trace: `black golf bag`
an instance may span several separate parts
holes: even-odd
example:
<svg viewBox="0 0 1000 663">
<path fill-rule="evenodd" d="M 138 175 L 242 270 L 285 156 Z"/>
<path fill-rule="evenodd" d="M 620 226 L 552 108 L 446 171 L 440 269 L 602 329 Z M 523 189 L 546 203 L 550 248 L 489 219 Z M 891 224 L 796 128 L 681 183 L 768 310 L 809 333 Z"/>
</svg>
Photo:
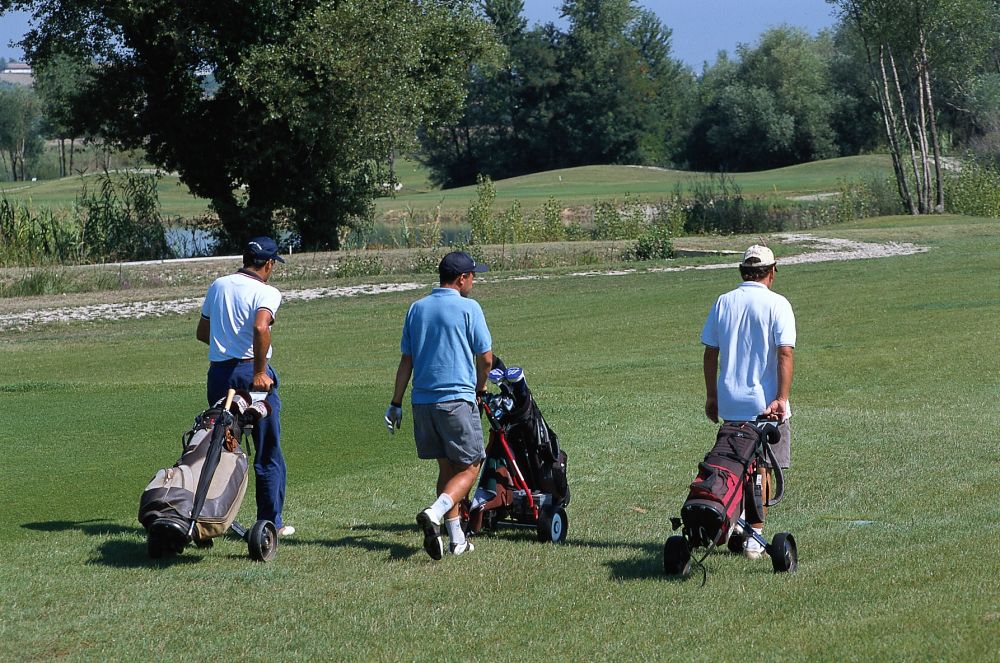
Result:
<svg viewBox="0 0 1000 663">
<path fill-rule="evenodd" d="M 149 556 L 154 558 L 178 554 L 191 542 L 201 547 L 210 546 L 213 538 L 221 536 L 231 527 L 248 542 L 251 558 L 268 561 L 276 554 L 277 537 L 273 522 L 259 520 L 249 532 L 235 522 L 247 488 L 249 460 L 240 443 L 258 421 L 268 413 L 265 401 L 251 403 L 250 395 L 231 392 L 230 396 L 196 417 L 192 428 L 182 436 L 182 456 L 172 467 L 159 470 L 141 494 L 138 519 L 146 530 Z"/>
<path fill-rule="evenodd" d="M 468 531 L 475 533 L 483 529 L 494 529 L 498 523 L 536 527 L 541 541 L 561 541 L 565 538 L 568 522 L 565 510 L 571 499 L 567 478 L 567 455 L 560 447 L 558 437 L 545 420 L 519 368 L 507 369 L 497 357 L 489 379 L 499 387 L 499 393 L 487 394 L 481 399 L 492 431 L 473 503 L 465 505 L 468 511 Z"/>
</svg>

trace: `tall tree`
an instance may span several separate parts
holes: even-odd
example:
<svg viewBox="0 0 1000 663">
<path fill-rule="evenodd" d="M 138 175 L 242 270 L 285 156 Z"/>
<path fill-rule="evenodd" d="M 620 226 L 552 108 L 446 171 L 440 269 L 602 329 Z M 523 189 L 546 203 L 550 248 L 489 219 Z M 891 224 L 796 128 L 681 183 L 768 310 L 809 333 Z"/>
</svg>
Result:
<svg viewBox="0 0 1000 663">
<path fill-rule="evenodd" d="M 18 86 L 12 86 L 8 88 L 0 88 L 0 148 L 9 160 L 9 166 L 13 180 L 25 180 L 27 176 L 27 160 L 40 152 L 42 144 L 40 133 L 41 123 L 41 105 L 35 92 L 29 88 Z"/>
<path fill-rule="evenodd" d="M 462 102 L 469 65 L 492 49 L 488 31 L 465 0 L 223 0 L 187 3 L 158 0 L 138 3 L 127 0 L 0 0 L 0 10 L 15 8 L 32 10 L 34 27 L 21 42 L 31 63 L 42 67 L 64 53 L 96 63 L 83 91 L 75 100 L 73 115 L 88 130 L 126 148 L 144 148 L 154 164 L 177 172 L 194 193 L 211 200 L 232 243 L 246 235 L 274 231 L 278 218 L 289 217 L 304 246 L 339 248 L 345 229 L 361 224 L 388 177 L 384 164 L 394 145 L 410 140 L 417 124 L 447 119 Z M 213 96 L 204 94 L 203 74 L 212 73 L 219 87 Z"/>
<path fill-rule="evenodd" d="M 971 63 L 980 59 L 989 40 L 983 29 L 991 24 L 992 0 L 827 0 L 838 8 L 844 21 L 850 22 L 858 32 L 865 47 L 871 80 L 881 111 L 882 122 L 889 145 L 901 200 L 911 213 L 944 212 L 945 206 L 942 167 L 942 148 L 934 97 L 939 77 L 952 78 L 964 75 Z"/>
<path fill-rule="evenodd" d="M 689 154 L 692 165 L 702 169 L 751 170 L 776 167 L 837 156 L 839 151 L 832 126 L 835 104 L 829 76 L 829 37 L 813 38 L 800 29 L 782 26 L 765 31 L 755 45 L 741 45 L 737 52 L 739 59 L 734 62 L 723 56 L 702 75 L 702 108 L 692 133 Z"/>
<path fill-rule="evenodd" d="M 653 13 L 639 9 L 633 0 L 565 1 L 561 9 L 569 21 L 569 31 L 563 32 L 551 24 L 525 31 L 521 0 L 483 0 L 483 10 L 507 50 L 508 58 L 499 69 L 473 71 L 474 83 L 461 120 L 422 135 L 423 158 L 441 184 L 470 184 L 479 172 L 497 179 L 536 171 L 596 163 L 630 163 L 664 165 L 675 160 L 689 121 L 685 111 L 693 92 L 693 75 L 671 56 L 670 33 Z"/>
<path fill-rule="evenodd" d="M 46 136 L 59 140 L 59 173 L 61 177 L 69 175 L 73 172 L 73 160 L 75 149 L 75 141 L 81 130 L 74 116 L 73 110 L 77 97 L 84 88 L 91 73 L 90 63 L 74 59 L 66 54 L 61 54 L 48 61 L 42 66 L 33 68 L 34 86 L 42 102 Z M 67 140 L 69 144 L 68 156 L 66 146 Z"/>
</svg>

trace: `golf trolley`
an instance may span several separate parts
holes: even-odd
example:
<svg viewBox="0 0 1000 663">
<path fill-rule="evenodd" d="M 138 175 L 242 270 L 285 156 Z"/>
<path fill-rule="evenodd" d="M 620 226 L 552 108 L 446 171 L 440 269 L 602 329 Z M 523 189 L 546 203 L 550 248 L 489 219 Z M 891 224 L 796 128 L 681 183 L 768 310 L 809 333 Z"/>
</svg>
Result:
<svg viewBox="0 0 1000 663">
<path fill-rule="evenodd" d="M 150 558 L 179 555 L 191 542 L 201 549 L 211 547 L 215 538 L 231 530 L 247 543 L 250 558 L 256 561 L 270 561 L 277 555 L 278 537 L 275 525 L 269 520 L 258 520 L 249 529 L 234 521 L 244 497 L 248 481 L 248 456 L 240 445 L 258 421 L 269 413 L 263 400 L 253 402 L 249 393 L 238 394 L 230 388 L 225 400 L 196 417 L 194 427 L 182 436 L 182 456 L 173 467 L 160 470 L 146 487 L 140 501 L 139 520 L 147 531 L 147 551 Z"/>
<path fill-rule="evenodd" d="M 751 522 L 763 522 L 766 507 L 777 504 L 783 495 L 783 474 L 770 447 L 781 439 L 777 422 L 759 420 L 750 422 L 726 422 L 720 428 L 715 445 L 699 466 L 699 471 L 681 511 L 681 518 L 671 518 L 672 530 L 681 529 L 681 534 L 671 536 L 666 540 L 663 551 L 664 572 L 668 575 L 685 577 L 690 574 L 692 563 L 704 567 L 702 563 L 714 549 L 724 543 L 731 552 L 741 553 L 748 538 L 752 538 L 764 548 L 776 573 L 796 571 L 798 558 L 796 543 L 792 534 L 785 532 L 777 533 L 770 542 L 752 529 Z M 773 496 L 766 494 L 756 469 L 766 458 L 775 472 L 775 490 Z M 706 550 L 701 559 L 693 560 L 693 551 L 699 547 Z"/>
<path fill-rule="evenodd" d="M 531 528 L 536 530 L 538 540 L 544 542 L 561 542 L 565 540 L 568 528 L 568 518 L 565 509 L 571 499 L 566 477 L 567 455 L 560 449 L 557 436 L 545 422 L 525 382 L 522 368 L 507 368 L 496 357 L 488 380 L 499 388 L 499 393 L 487 393 L 479 399 L 490 426 L 489 442 L 473 501 L 463 500 L 461 506 L 463 525 L 469 534 L 495 530 L 500 526 Z"/>
</svg>

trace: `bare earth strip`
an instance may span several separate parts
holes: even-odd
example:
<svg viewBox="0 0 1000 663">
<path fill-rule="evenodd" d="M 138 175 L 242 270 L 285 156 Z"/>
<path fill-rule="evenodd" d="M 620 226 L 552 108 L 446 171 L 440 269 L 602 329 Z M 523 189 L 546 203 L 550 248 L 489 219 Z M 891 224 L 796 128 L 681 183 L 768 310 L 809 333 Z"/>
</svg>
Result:
<svg viewBox="0 0 1000 663">
<path fill-rule="evenodd" d="M 3 316 L 0 320 L 0 331 L 19 331 L 38 324 L 101 320 L 108 321 L 191 313 L 200 309 L 203 297 L 160 301 L 126 302 L 32 310 Z M 783 265 L 893 257 L 925 252 L 929 248 L 907 243 L 878 244 L 839 239 L 820 238 L 805 234 L 781 234 L 774 236 L 785 243 L 806 243 L 814 245 L 817 250 L 780 259 Z M 309 300 L 411 291 L 428 287 L 428 283 L 405 282 L 350 286 L 283 290 L 285 300 Z M 571 277 L 617 276 L 638 273 L 653 273 L 732 268 L 735 263 L 725 263 L 680 267 L 655 267 L 642 270 L 602 270 L 571 273 Z M 515 276 L 511 277 L 500 277 L 494 280 L 525 280 L 535 278 L 559 278 Z"/>
</svg>

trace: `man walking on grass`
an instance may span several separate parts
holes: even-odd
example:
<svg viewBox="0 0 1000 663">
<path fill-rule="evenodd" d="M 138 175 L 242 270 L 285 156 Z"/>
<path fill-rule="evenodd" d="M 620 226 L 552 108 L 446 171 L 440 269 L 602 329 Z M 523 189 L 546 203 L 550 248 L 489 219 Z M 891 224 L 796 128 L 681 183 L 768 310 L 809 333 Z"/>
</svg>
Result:
<svg viewBox="0 0 1000 663">
<path fill-rule="evenodd" d="M 710 312 L 702 330 L 701 341 L 704 345 L 703 367 L 706 390 L 705 414 L 712 421 L 752 421 L 760 416 L 780 422 L 781 442 L 772 447 L 779 466 L 784 469 L 790 466 L 790 415 L 789 397 L 793 372 L 793 353 L 796 340 L 795 317 L 787 299 L 771 290 L 778 269 L 773 252 L 766 246 L 754 245 L 747 249 L 739 266 L 743 281 L 739 287 L 719 297 Z M 754 538 L 748 537 L 743 553 L 750 559 L 760 558 L 765 550 Z M 766 504 L 770 483 L 769 464 L 766 460 L 759 470 Z M 762 532 L 764 522 L 750 523 L 757 533 Z"/>
<path fill-rule="evenodd" d="M 210 406 L 225 396 L 230 388 L 245 391 L 268 392 L 265 400 L 271 413 L 254 427 L 257 520 L 272 520 L 280 536 L 290 536 L 295 528 L 282 522 L 282 514 L 286 483 L 286 468 L 280 444 L 280 415 L 281 403 L 278 393 L 279 379 L 268 362 L 272 354 L 271 327 L 281 301 L 281 293 L 267 282 L 277 262 L 285 263 L 278 253 L 277 244 L 269 237 L 257 237 L 248 242 L 244 251 L 242 269 L 214 281 L 206 295 L 196 333 L 197 339 L 209 345 L 210 365 L 207 378 L 207 397 Z"/>
<path fill-rule="evenodd" d="M 417 515 L 417 523 L 424 533 L 424 548 L 434 560 L 442 559 L 444 549 L 440 529 L 443 521 L 449 534 L 451 554 L 460 555 L 475 548 L 466 538 L 460 524 L 459 504 L 468 494 L 477 477 L 485 452 L 477 398 L 485 393 L 488 373 L 492 365 L 492 341 L 480 304 L 469 298 L 475 273 L 488 271 L 488 265 L 478 263 L 465 253 L 452 251 L 439 264 L 440 287 L 411 305 L 405 319 L 401 342 L 401 357 L 396 373 L 394 394 L 385 414 L 385 422 L 391 434 L 400 427 L 402 420 L 402 400 L 411 378 L 413 385 L 411 397 L 415 441 L 419 459 L 435 459 L 438 463 L 437 500 Z"/>
</svg>

